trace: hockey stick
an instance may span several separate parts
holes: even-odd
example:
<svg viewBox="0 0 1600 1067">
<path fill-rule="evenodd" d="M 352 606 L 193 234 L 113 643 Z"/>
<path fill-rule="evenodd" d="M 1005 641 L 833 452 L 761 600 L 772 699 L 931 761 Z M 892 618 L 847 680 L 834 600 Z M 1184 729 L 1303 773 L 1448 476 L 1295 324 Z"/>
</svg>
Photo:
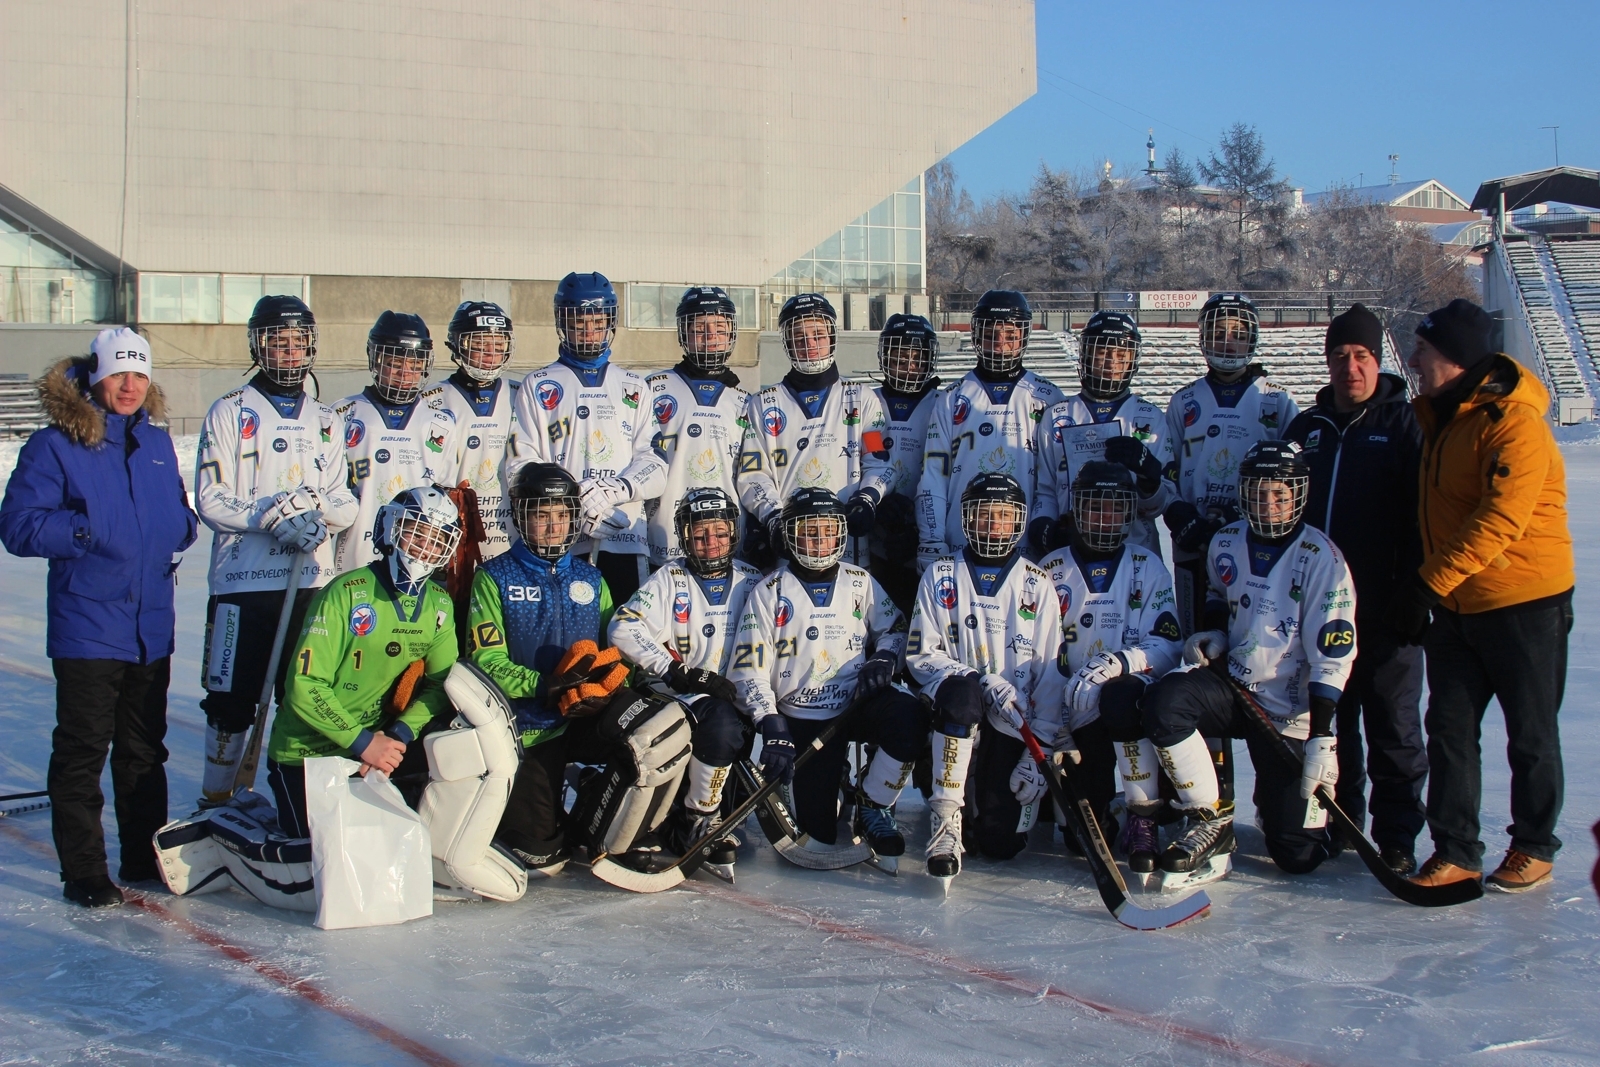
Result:
<svg viewBox="0 0 1600 1067">
<path fill-rule="evenodd" d="M 781 857 L 799 867 L 815 870 L 829 870 L 842 869 L 863 862 L 871 856 L 871 846 L 865 839 L 846 845 L 827 845 L 817 842 L 798 828 L 781 798 L 774 793 L 754 811 L 767 841 Z M 748 790 L 754 792 L 764 786 L 759 772 L 748 759 L 741 759 L 736 767 Z"/>
<path fill-rule="evenodd" d="M 24 804 L 10 808 L 0 807 L 0 817 L 11 816 L 50 808 L 47 790 L 41 790 L 0 796 L 0 805 L 39 798 L 47 798 L 30 804 Z"/>
<path fill-rule="evenodd" d="M 1331 791 L 1326 786 L 1318 786 L 1316 798 L 1377 880 L 1394 896 L 1407 903 L 1423 907 L 1442 907 L 1456 905 L 1480 898 L 1484 892 L 1481 879 L 1468 879 L 1443 885 L 1427 886 L 1417 884 L 1391 869 L 1362 830 L 1337 804 Z M 1286 770 L 1301 771 L 1304 762 L 1285 741 L 1269 714 L 1249 691 L 1229 675 L 1228 680 L 1249 709 L 1248 722 Z"/>
<path fill-rule="evenodd" d="M 764 784 L 736 808 L 734 812 L 689 846 L 677 861 L 662 870 L 650 872 L 637 871 L 619 864 L 605 856 L 595 859 L 591 869 L 595 875 L 610 884 L 639 893 L 657 893 L 676 887 L 703 864 L 713 844 L 721 840 L 727 832 L 740 826 L 754 810 L 776 791 L 783 779 L 775 778 Z M 794 765 L 796 771 L 825 746 L 839 731 L 856 709 L 853 705 L 829 722 L 804 751 L 800 753 Z"/>
<path fill-rule="evenodd" d="M 1205 914 L 1212 903 L 1203 889 L 1167 907 L 1153 910 L 1138 907 L 1128 898 L 1126 885 L 1091 807 L 1075 781 L 1075 765 L 1066 759 L 1059 766 L 1050 759 L 1025 721 L 1021 725 L 1022 738 L 1032 758 L 1046 776 L 1046 783 L 1053 800 L 1066 815 L 1083 852 L 1103 901 L 1114 917 L 1123 925 L 1136 930 L 1156 930 L 1168 928 Z"/>
<path fill-rule="evenodd" d="M 266 718 L 271 705 L 275 687 L 275 678 L 285 642 L 301 578 L 300 553 L 297 548 L 288 555 L 290 569 L 283 601 L 267 666 L 266 675 L 258 702 L 250 738 L 236 773 L 233 785 L 233 795 L 254 788 L 263 743 Z"/>
</svg>

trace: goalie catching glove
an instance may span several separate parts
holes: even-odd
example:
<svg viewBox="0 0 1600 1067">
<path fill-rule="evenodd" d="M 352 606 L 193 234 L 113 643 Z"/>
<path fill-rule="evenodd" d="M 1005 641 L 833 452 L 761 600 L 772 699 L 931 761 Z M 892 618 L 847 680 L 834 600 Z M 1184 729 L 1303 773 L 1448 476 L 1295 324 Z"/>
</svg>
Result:
<svg viewBox="0 0 1600 1067">
<path fill-rule="evenodd" d="M 596 714 L 606 707 L 612 696 L 627 680 L 629 669 L 621 660 L 621 653 L 615 648 L 599 649 L 595 641 L 586 639 L 574 643 L 563 656 L 548 681 L 548 698 L 566 718 L 581 718 Z"/>
</svg>

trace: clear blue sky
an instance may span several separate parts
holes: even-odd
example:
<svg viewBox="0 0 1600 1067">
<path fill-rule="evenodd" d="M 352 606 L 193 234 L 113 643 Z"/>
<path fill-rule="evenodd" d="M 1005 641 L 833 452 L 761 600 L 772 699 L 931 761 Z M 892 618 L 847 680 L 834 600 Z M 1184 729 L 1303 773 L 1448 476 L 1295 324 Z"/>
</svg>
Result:
<svg viewBox="0 0 1600 1067">
<path fill-rule="evenodd" d="M 1467 3 L 1284 2 L 1182 3 L 1154 0 L 1133 4 L 1037 0 L 1038 93 L 949 157 L 961 180 L 975 198 L 1027 188 L 1042 161 L 1054 168 L 1088 168 L 1109 157 L 1118 169 L 1144 166 L 1146 130 L 1154 126 L 1159 161 L 1174 144 L 1190 157 L 1209 152 L 1220 131 L 1235 121 L 1257 126 L 1279 171 L 1311 193 L 1336 183 L 1385 182 L 1391 153 L 1398 153 L 1401 181 L 1436 177 L 1469 201 L 1482 180 L 1553 165 L 1551 124 L 1559 124 L 1560 162 L 1600 170 L 1600 6 L 1561 2 Z"/>
</svg>

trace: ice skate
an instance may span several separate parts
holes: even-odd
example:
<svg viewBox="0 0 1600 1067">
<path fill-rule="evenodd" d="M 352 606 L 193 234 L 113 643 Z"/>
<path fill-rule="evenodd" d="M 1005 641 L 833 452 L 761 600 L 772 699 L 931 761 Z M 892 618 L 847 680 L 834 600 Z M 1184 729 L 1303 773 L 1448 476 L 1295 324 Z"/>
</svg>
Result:
<svg viewBox="0 0 1600 1067">
<path fill-rule="evenodd" d="M 698 812 L 685 808 L 680 810 L 668 842 L 670 849 L 682 856 L 693 843 L 701 839 L 716 826 L 717 814 Z M 711 844 L 709 852 L 702 866 L 716 876 L 732 885 L 735 881 L 734 866 L 739 839 L 730 832 L 724 834 Z"/>
<path fill-rule="evenodd" d="M 940 880 L 944 893 L 948 895 L 950 884 L 961 869 L 961 856 L 964 850 L 962 842 L 962 813 L 958 802 L 950 800 L 935 800 L 930 802 L 930 837 L 926 850 L 928 875 Z"/>
<path fill-rule="evenodd" d="M 1171 892 L 1195 887 L 1219 880 L 1231 872 L 1231 855 L 1236 846 L 1231 810 L 1225 813 L 1210 809 L 1196 809 L 1187 813 L 1189 824 L 1183 835 L 1162 853 L 1159 863 L 1161 871 L 1157 887 L 1160 892 Z"/>
<path fill-rule="evenodd" d="M 871 846 L 872 853 L 867 862 L 878 869 L 892 875 L 897 875 L 899 860 L 905 850 L 905 840 L 897 824 L 891 807 L 879 807 L 862 797 L 857 810 L 855 829 Z"/>
<path fill-rule="evenodd" d="M 1126 825 L 1124 838 L 1129 870 L 1145 882 L 1148 876 L 1154 873 L 1157 867 L 1159 852 L 1156 821 L 1152 816 L 1131 811 L 1126 812 Z"/>
</svg>

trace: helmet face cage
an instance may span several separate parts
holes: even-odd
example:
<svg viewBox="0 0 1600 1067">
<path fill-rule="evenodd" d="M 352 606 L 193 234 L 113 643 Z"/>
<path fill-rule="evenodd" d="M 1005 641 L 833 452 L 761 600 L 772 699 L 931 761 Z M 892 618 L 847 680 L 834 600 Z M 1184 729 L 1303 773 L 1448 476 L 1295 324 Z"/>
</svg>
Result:
<svg viewBox="0 0 1600 1067">
<path fill-rule="evenodd" d="M 1021 367 L 1031 332 L 1031 318 L 1020 315 L 999 315 L 974 313 L 971 323 L 972 341 L 975 350 L 978 367 L 994 373 L 1005 374 L 1013 373 Z"/>
<path fill-rule="evenodd" d="M 936 353 L 923 336 L 884 336 L 879 341 L 879 362 L 884 384 L 894 390 L 904 393 L 916 393 L 921 391 L 932 377 Z"/>
<path fill-rule="evenodd" d="M 1026 507 L 1017 501 L 989 498 L 965 499 L 962 504 L 962 530 L 969 546 L 975 554 L 984 559 L 1001 559 L 1010 555 L 1021 540 L 1026 522 Z"/>
<path fill-rule="evenodd" d="M 1111 335 L 1085 336 L 1080 343 L 1079 367 L 1080 381 L 1084 394 L 1095 400 L 1113 400 L 1126 393 L 1138 368 L 1139 354 L 1137 343 L 1128 337 Z"/>
<path fill-rule="evenodd" d="M 519 535 L 533 553 L 543 559 L 553 561 L 562 559 L 579 538 L 581 510 L 577 493 L 557 496 L 539 495 L 513 499 L 513 518 Z"/>
<path fill-rule="evenodd" d="M 556 307 L 555 312 L 555 326 L 561 346 L 578 358 L 589 359 L 598 357 L 612 345 L 616 331 L 617 310 L 614 304 L 607 306 L 598 301 L 587 301 L 580 305 Z"/>
<path fill-rule="evenodd" d="M 704 577 L 713 577 L 728 571 L 740 538 L 740 514 L 738 505 L 724 492 L 718 489 L 690 490 L 680 501 L 674 513 L 674 531 L 686 564 L 693 572 Z"/>
<path fill-rule="evenodd" d="M 1240 476 L 1238 491 L 1239 502 L 1251 529 L 1259 537 L 1270 540 L 1280 539 L 1291 533 L 1299 523 L 1308 497 L 1309 475 Z"/>
<path fill-rule="evenodd" d="M 711 311 L 693 311 L 677 316 L 678 340 L 686 362 L 698 369 L 715 372 L 725 368 L 732 354 L 738 335 L 737 325 L 733 316 Z"/>
<path fill-rule="evenodd" d="M 293 387 L 301 385 L 315 363 L 317 344 L 316 326 L 309 324 L 292 324 L 250 328 L 248 332 L 250 351 L 253 360 L 270 381 L 280 386 Z"/>
<path fill-rule="evenodd" d="M 808 374 L 821 373 L 833 365 L 835 357 L 836 331 L 834 320 L 822 314 L 805 314 L 790 319 L 782 325 L 783 344 L 795 370 Z"/>
<path fill-rule="evenodd" d="M 825 571 L 841 561 L 846 549 L 847 537 L 846 520 L 842 510 L 834 512 L 801 514 L 784 518 L 782 526 L 785 546 L 791 558 L 801 567 L 811 571 Z"/>
<path fill-rule="evenodd" d="M 415 401 L 420 394 L 432 367 L 433 355 L 431 350 L 414 346 L 368 341 L 369 367 L 375 390 L 382 399 L 393 404 L 406 404 Z"/>
<path fill-rule="evenodd" d="M 1199 317 L 1199 347 L 1209 367 L 1224 373 L 1243 370 L 1254 357 L 1259 335 L 1259 319 L 1253 306 L 1244 300 L 1204 308 Z"/>
<path fill-rule="evenodd" d="M 496 380 L 512 357 L 514 346 L 513 335 L 508 325 L 505 329 L 489 328 L 452 335 L 449 341 L 453 359 L 466 375 L 477 381 L 485 383 Z"/>
<path fill-rule="evenodd" d="M 390 561 L 391 574 L 397 586 L 409 595 L 418 595 L 428 577 L 452 558 L 462 536 L 462 528 L 457 510 L 444 492 L 431 486 L 405 491 L 381 509 L 378 517 L 379 549 Z"/>
<path fill-rule="evenodd" d="M 1136 495 L 1133 490 L 1125 488 L 1108 488 L 1101 485 L 1087 485 L 1071 491 L 1071 503 L 1074 526 L 1083 543 L 1092 550 L 1110 552 L 1121 547 L 1130 532 L 1135 512 Z"/>
</svg>

